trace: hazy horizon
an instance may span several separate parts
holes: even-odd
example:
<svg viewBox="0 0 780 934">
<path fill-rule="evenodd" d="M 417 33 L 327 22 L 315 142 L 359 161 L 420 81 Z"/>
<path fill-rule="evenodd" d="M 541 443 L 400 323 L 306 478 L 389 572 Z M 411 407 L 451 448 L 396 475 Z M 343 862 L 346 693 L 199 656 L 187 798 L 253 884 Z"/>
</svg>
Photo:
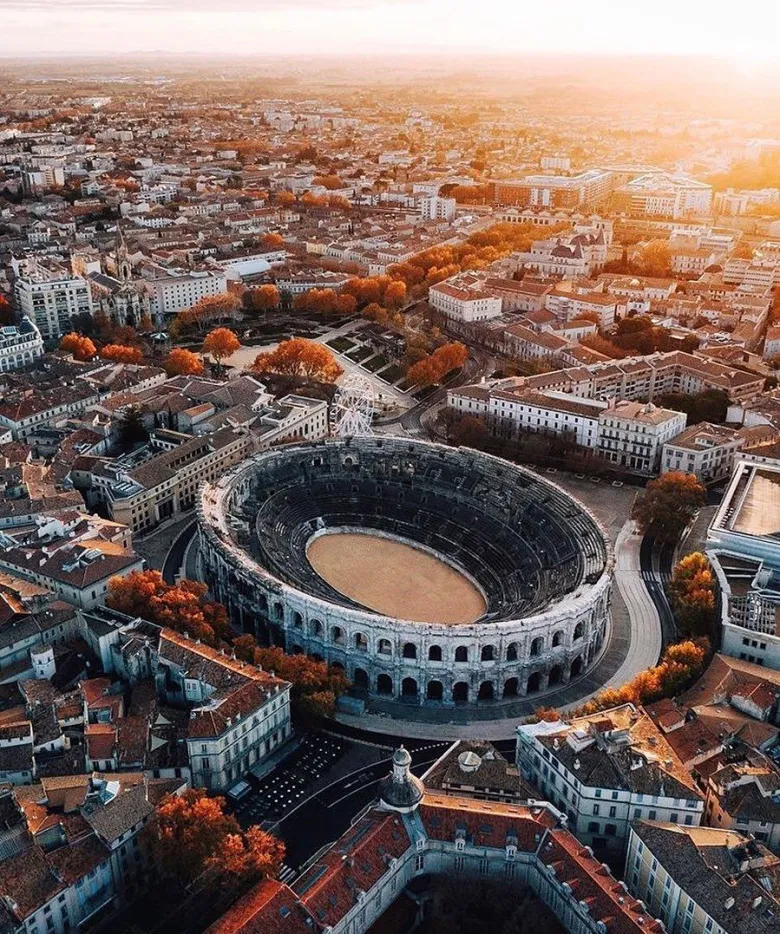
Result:
<svg viewBox="0 0 780 934">
<path fill-rule="evenodd" d="M 447 55 L 492 54 L 502 55 L 553 54 L 710 56 L 741 62 L 747 68 L 778 64 L 776 45 L 780 27 L 780 5 L 773 0 L 753 0 L 749 16 L 725 15 L 709 0 L 657 0 L 653 5 L 595 0 L 586 5 L 576 0 L 560 0 L 552 7 L 509 0 L 485 0 L 477 6 L 458 0 L 332 0 L 328 4 L 304 0 L 225 0 L 224 4 L 213 0 L 0 0 L 7 34 L 1 57 L 96 57 L 154 55 L 190 56 L 259 55 L 267 57 L 399 54 Z"/>
</svg>

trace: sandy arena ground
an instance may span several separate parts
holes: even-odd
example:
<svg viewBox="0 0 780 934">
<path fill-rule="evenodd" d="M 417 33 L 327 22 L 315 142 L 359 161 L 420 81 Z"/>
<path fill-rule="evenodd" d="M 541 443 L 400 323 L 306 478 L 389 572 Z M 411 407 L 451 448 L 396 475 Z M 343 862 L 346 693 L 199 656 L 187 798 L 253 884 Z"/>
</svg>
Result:
<svg viewBox="0 0 780 934">
<path fill-rule="evenodd" d="M 344 532 L 323 535 L 313 541 L 307 550 L 308 559 L 315 571 L 335 589 L 361 604 L 382 614 L 415 621 L 456 625 L 473 622 L 485 612 L 486 604 L 480 591 L 464 576 L 432 555 L 404 543 L 366 534 Z"/>
</svg>

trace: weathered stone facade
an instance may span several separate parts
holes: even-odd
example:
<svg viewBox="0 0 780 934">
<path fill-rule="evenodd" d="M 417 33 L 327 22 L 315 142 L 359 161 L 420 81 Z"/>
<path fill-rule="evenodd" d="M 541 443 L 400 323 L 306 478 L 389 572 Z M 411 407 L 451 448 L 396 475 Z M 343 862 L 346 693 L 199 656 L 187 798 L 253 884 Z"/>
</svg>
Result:
<svg viewBox="0 0 780 934">
<path fill-rule="evenodd" d="M 290 446 L 257 455 L 202 489 L 198 505 L 201 573 L 217 599 L 229 606 L 234 624 L 249 632 L 268 632 L 291 652 L 304 652 L 342 667 L 357 687 L 373 695 L 414 703 L 470 703 L 522 696 L 577 677 L 593 664 L 605 638 L 609 616 L 613 558 L 607 539 L 594 518 L 562 490 L 532 472 L 476 451 L 394 439 L 364 438 Z M 366 610 L 330 588 L 308 565 L 305 548 L 313 536 L 334 528 L 370 530 L 412 541 L 466 572 L 487 598 L 487 612 L 474 623 L 454 626 L 400 620 Z"/>
</svg>

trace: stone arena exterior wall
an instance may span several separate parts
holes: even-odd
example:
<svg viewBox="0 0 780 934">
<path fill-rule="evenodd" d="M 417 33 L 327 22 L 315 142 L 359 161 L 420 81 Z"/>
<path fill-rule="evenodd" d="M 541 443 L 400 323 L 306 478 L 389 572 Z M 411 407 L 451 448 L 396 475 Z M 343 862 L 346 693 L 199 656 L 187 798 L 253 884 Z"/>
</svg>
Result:
<svg viewBox="0 0 780 934">
<path fill-rule="evenodd" d="M 273 640 L 290 652 L 302 652 L 342 668 L 351 680 L 370 695 L 410 703 L 438 702 L 444 704 L 469 703 L 527 696 L 577 677 L 594 665 L 606 636 L 609 622 L 613 561 L 611 549 L 604 535 L 607 561 L 599 578 L 536 613 L 514 619 L 447 625 L 412 622 L 335 604 L 295 588 L 275 577 L 234 540 L 235 525 L 230 522 L 236 505 L 248 494 L 250 481 L 264 455 L 258 455 L 231 470 L 216 483 L 203 486 L 198 504 L 200 574 L 217 600 L 227 605 L 234 626 L 259 635 L 269 631 Z M 568 494 L 541 478 L 534 478 L 569 499 Z M 454 563 L 447 556 L 427 549 L 446 563 Z"/>
</svg>

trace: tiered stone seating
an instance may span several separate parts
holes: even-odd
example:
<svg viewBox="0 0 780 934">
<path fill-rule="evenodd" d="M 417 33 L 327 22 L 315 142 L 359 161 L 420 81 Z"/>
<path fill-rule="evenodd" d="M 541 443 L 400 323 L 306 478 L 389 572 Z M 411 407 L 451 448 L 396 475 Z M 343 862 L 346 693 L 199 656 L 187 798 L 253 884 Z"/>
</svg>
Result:
<svg viewBox="0 0 780 934">
<path fill-rule="evenodd" d="M 253 476 L 250 494 L 238 508 L 239 515 L 253 530 L 250 549 L 257 561 L 290 585 L 344 606 L 356 606 L 317 575 L 306 558 L 307 543 L 318 529 L 357 528 L 380 530 L 427 546 L 464 568 L 483 587 L 488 603 L 485 618 L 498 619 L 527 615 L 602 572 L 606 559 L 604 538 L 592 519 L 564 493 L 529 473 L 499 465 L 491 476 L 485 465 L 501 464 L 465 450 L 453 451 L 376 439 L 354 441 L 354 458 L 349 444 L 327 444 L 287 449 L 283 456 L 264 458 L 263 469 Z"/>
</svg>

